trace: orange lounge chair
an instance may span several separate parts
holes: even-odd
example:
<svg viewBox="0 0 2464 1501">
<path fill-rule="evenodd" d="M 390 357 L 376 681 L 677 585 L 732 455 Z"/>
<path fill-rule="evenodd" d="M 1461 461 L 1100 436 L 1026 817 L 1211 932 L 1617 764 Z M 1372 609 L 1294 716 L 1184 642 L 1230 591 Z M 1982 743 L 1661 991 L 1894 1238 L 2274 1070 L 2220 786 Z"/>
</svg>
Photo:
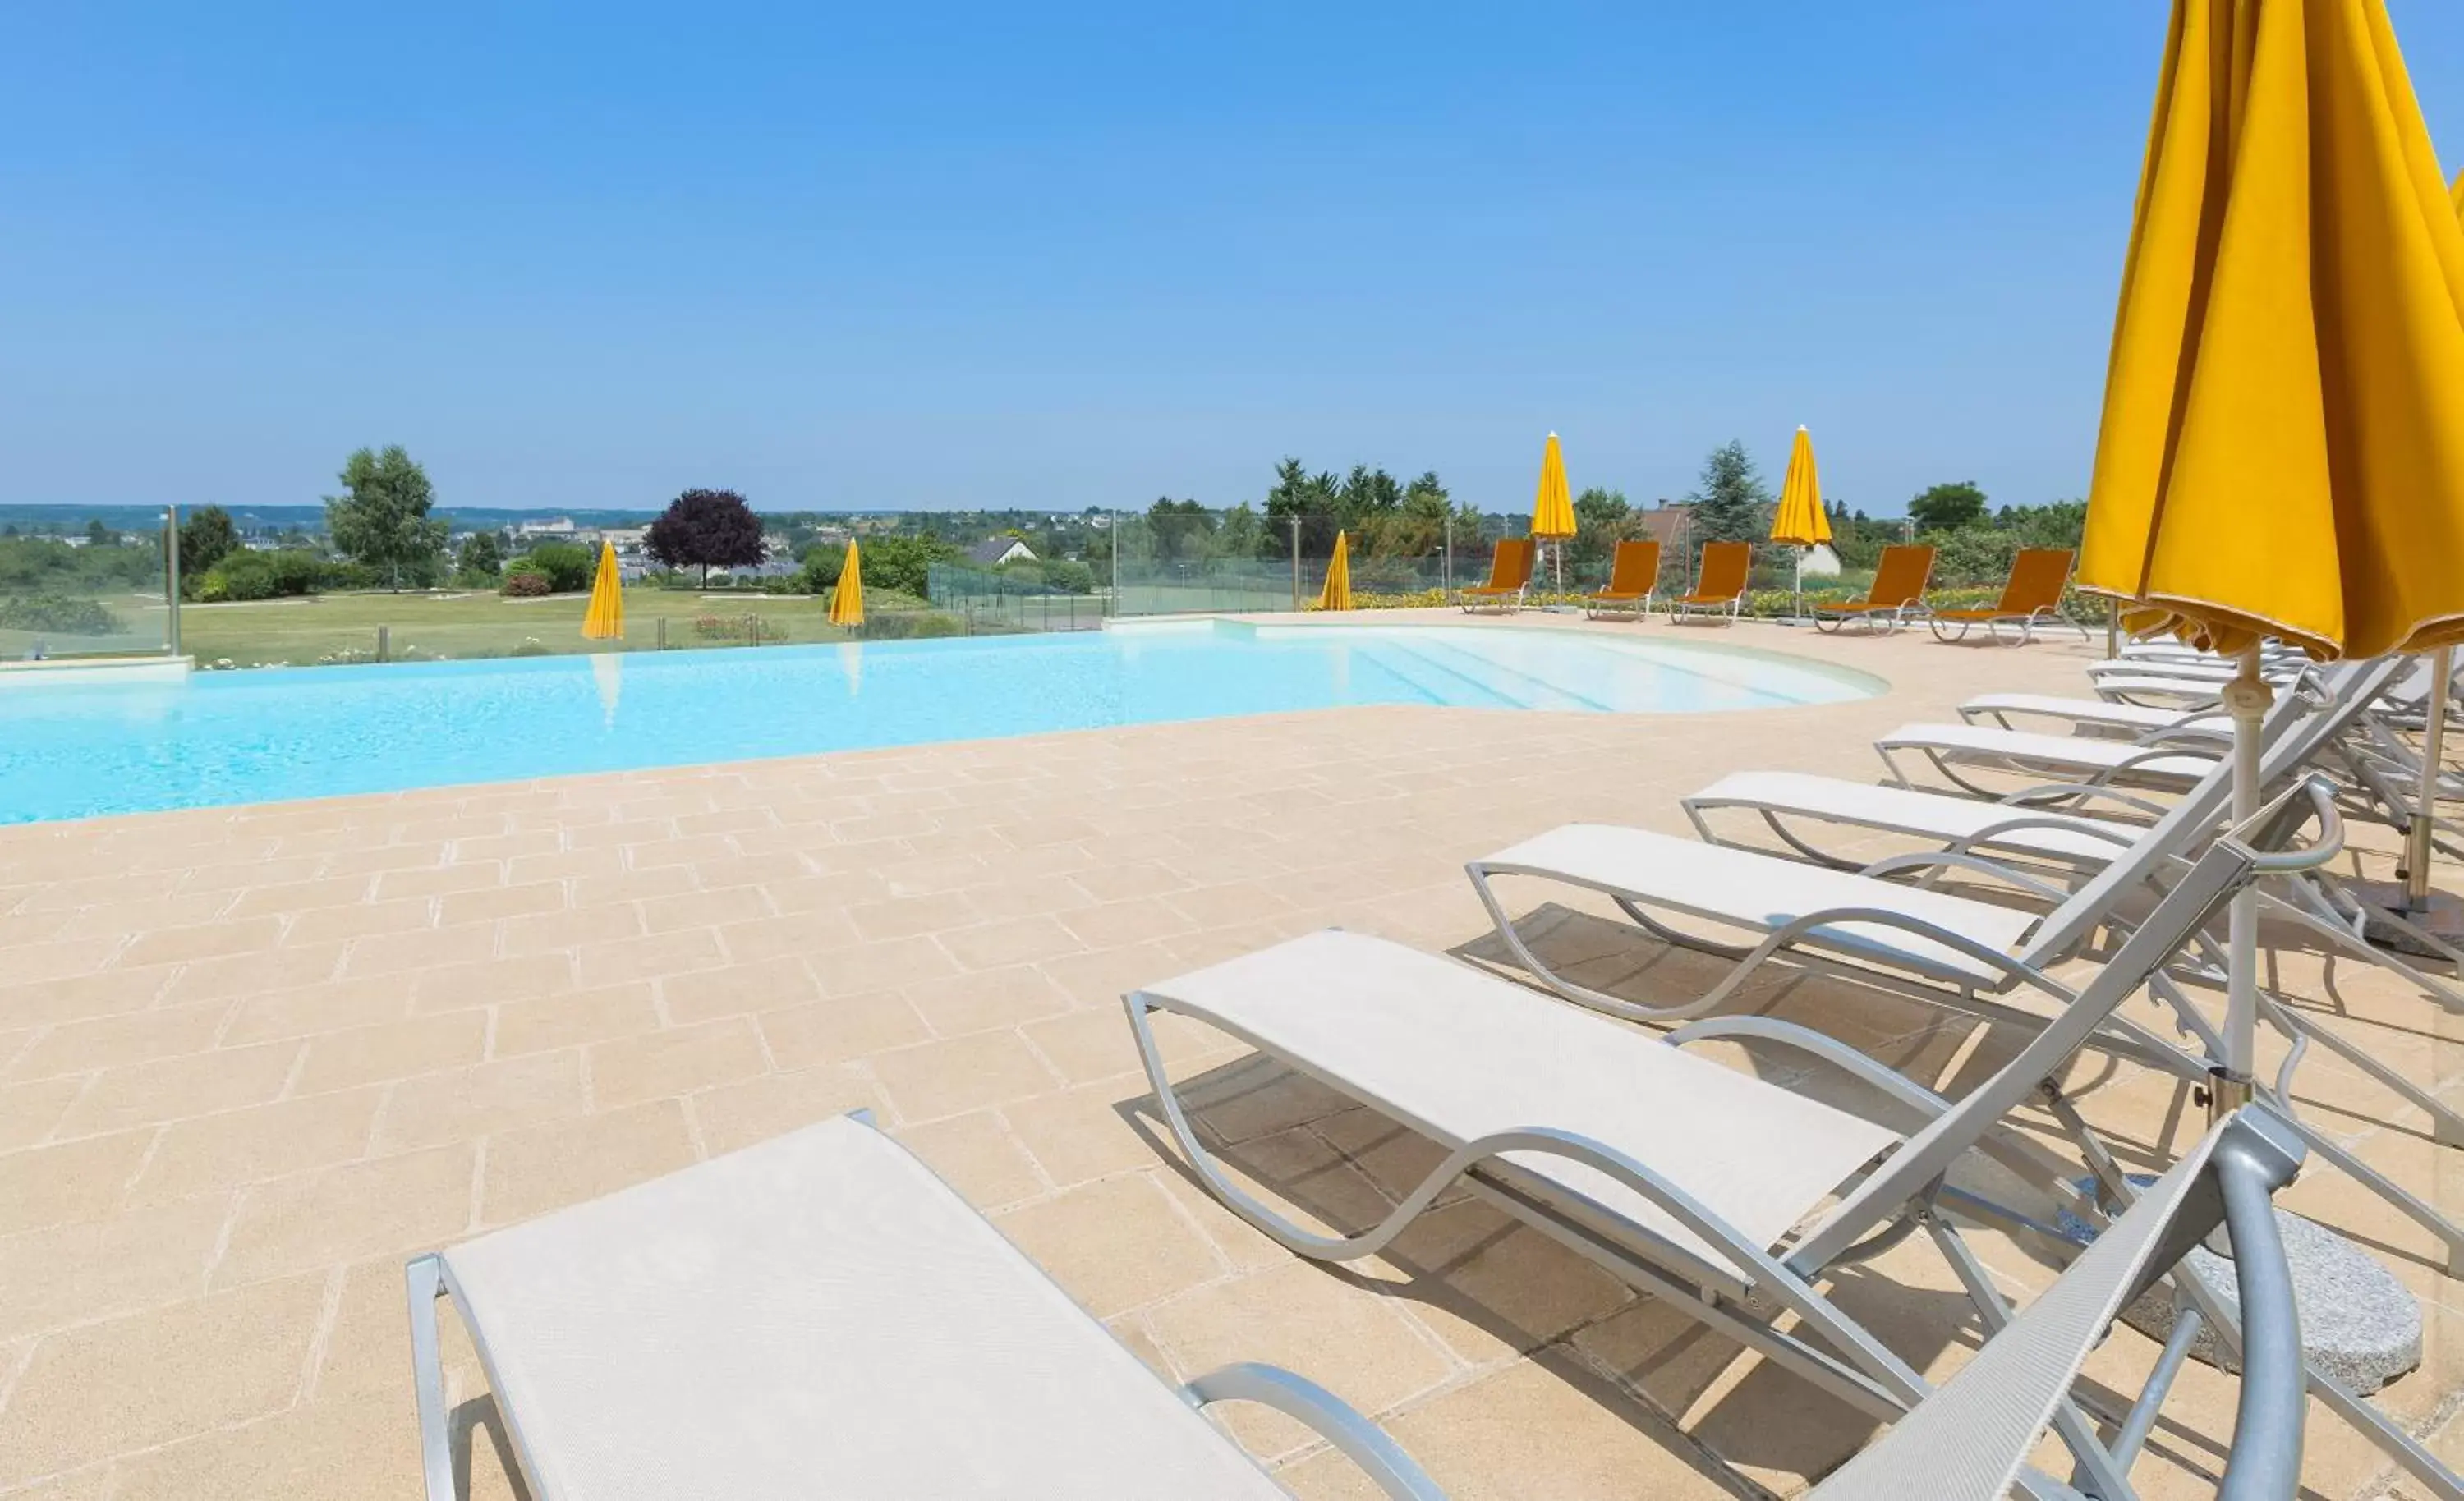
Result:
<svg viewBox="0 0 2464 1501">
<path fill-rule="evenodd" d="M 1730 623 L 1740 615 L 1751 560 L 1751 544 L 1742 541 L 1705 543 L 1701 552 L 1695 591 L 1671 600 L 1668 607 L 1672 623 L 1688 610 L 1726 616 Z"/>
<path fill-rule="evenodd" d="M 1639 620 L 1653 604 L 1662 548 L 1658 539 L 1620 540 L 1616 544 L 1610 580 L 1586 602 L 1586 609 L 1594 619 L 1620 610 L 1628 611 Z"/>
<path fill-rule="evenodd" d="M 2027 549 L 2018 552 L 1999 600 L 1991 608 L 1936 610 L 1929 615 L 1929 625 L 1938 639 L 1947 642 L 1964 641 L 1971 628 L 1982 625 L 1994 642 L 2002 642 L 2001 626 L 2015 623 L 2020 643 L 2033 642 L 2035 626 L 2042 621 L 2065 623 L 2079 631 L 2083 641 L 2092 640 L 2085 626 L 2059 616 L 2058 608 L 2071 570 L 2074 554 L 2063 549 Z M 1956 627 L 1956 634 L 1947 634 L 1947 627 Z"/>
<path fill-rule="evenodd" d="M 1815 604 L 1812 619 L 1817 629 L 1837 632 L 1850 620 L 1860 620 L 1870 632 L 1886 620 L 1886 630 L 1894 632 L 1912 616 L 1924 613 L 1924 594 L 1936 555 L 1936 548 L 1925 545 L 1892 545 L 1884 548 L 1865 598 L 1837 604 Z"/>
<path fill-rule="evenodd" d="M 1520 608 L 1531 577 L 1537 547 L 1531 538 L 1507 538 L 1496 542 L 1488 582 L 1461 590 L 1458 602 L 1466 613 L 1485 610 L 1510 613 Z"/>
</svg>

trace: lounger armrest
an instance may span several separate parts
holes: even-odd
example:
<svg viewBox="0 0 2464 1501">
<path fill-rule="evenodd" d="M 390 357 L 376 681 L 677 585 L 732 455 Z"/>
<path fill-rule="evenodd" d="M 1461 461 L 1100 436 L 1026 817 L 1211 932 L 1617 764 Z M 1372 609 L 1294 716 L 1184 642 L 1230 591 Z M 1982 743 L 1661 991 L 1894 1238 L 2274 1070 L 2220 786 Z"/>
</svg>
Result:
<svg viewBox="0 0 2464 1501">
<path fill-rule="evenodd" d="M 1840 907 L 1818 910 L 1794 918 L 1766 937 L 1752 952 L 1755 962 L 1801 938 L 1814 929 L 1837 925 L 1856 924 L 1894 927 L 1916 934 L 2000 970 L 2018 981 L 2046 990 L 2058 999 L 2069 1000 L 2072 995 L 2042 973 L 1960 932 L 1894 910 L 1870 907 Z"/>
<path fill-rule="evenodd" d="M 1765 1016 L 1739 1015 L 1705 1018 L 1670 1032 L 1663 1040 L 1677 1046 L 1721 1037 L 1749 1037 L 1789 1047 L 1826 1061 L 1928 1119 L 1947 1111 L 1949 1103 L 1942 1097 L 1829 1035 L 1791 1022 Z"/>
<path fill-rule="evenodd" d="M 2007 867 L 1988 858 L 1955 849 L 1939 852 L 1903 854 L 1879 859 L 1861 868 L 1858 874 L 1879 879 L 1906 870 L 1927 868 L 1939 870 L 1965 869 L 2003 882 L 2057 904 L 2068 898 L 2069 893 L 2052 883 Z"/>
<path fill-rule="evenodd" d="M 2040 784 L 2003 795 L 1996 801 L 2013 806 L 2027 806 L 2068 799 L 2079 801 L 2110 801 L 2155 817 L 2161 817 L 2170 810 L 2164 804 L 2112 788 L 2091 783 L 2064 781 Z"/>
<path fill-rule="evenodd" d="M 1221 1402 L 1248 1402 L 1271 1407 L 1304 1424 L 1348 1457 L 1395 1501 L 1443 1501 L 1444 1493 L 1409 1455 L 1370 1420 L 1327 1389 L 1279 1366 L 1243 1361 L 1198 1377 L 1181 1389 L 1184 1398 L 1199 1410 Z"/>
<path fill-rule="evenodd" d="M 2137 842 L 2132 834 L 2144 835 L 2144 831 L 2099 825 L 2083 826 L 2075 816 L 2060 815 L 2021 815 L 1988 825 L 1963 838 L 1952 849 L 1966 851 L 2009 834 L 2034 828 L 2057 829 L 2080 838 L 2103 840 L 2115 846 L 2118 851 L 2126 851 Z"/>
<path fill-rule="evenodd" d="M 2199 727 L 2189 722 L 2151 729 L 2137 737 L 2134 743 L 2145 747 L 2180 747 L 2196 750 L 2217 747 L 2230 748 L 2233 743 L 2232 733 L 2220 729 Z M 2194 711 L 2189 718 L 2202 717 Z"/>
</svg>

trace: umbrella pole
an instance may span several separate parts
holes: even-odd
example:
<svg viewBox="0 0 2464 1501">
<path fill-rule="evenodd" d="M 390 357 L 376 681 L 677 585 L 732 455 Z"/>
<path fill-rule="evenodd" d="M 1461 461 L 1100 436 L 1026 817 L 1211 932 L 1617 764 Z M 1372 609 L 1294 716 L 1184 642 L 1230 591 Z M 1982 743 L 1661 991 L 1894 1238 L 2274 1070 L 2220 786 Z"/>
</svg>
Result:
<svg viewBox="0 0 2464 1501">
<path fill-rule="evenodd" d="M 2431 656 L 2431 682 L 2428 697 L 2422 769 L 2418 797 L 2409 820 L 2406 863 L 2406 907 L 2409 912 L 2425 912 L 2430 907 L 2430 872 L 2432 851 L 2433 811 L 2438 798 L 2444 760 L 2443 738 L 2453 667 L 2453 647 L 2441 645 Z"/>
<path fill-rule="evenodd" d="M 2233 899 L 2230 909 L 2228 1003 L 2225 1032 L 2226 1057 L 2211 1071 L 2209 1111 L 2213 1121 L 2249 1101 L 2254 1092 L 2256 1001 L 2257 892 L 2247 884 Z M 2222 697 L 2233 722 L 2233 817 L 2237 829 L 2255 816 L 2262 803 L 2260 747 L 2262 721 L 2275 695 L 2260 674 L 2260 643 L 2255 640 L 2242 655 L 2239 674 L 2227 687 Z"/>
</svg>

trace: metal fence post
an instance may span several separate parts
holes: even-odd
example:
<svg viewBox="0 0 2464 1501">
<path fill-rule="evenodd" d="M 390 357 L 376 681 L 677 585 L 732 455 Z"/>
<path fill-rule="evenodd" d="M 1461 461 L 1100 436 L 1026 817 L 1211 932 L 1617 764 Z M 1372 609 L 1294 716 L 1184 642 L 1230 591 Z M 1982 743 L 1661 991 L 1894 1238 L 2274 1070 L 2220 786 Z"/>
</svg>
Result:
<svg viewBox="0 0 2464 1501">
<path fill-rule="evenodd" d="M 380 623 L 377 628 L 376 661 L 380 663 L 389 662 L 389 625 Z"/>
<path fill-rule="evenodd" d="M 1110 530 L 1112 609 L 1115 615 L 1127 614 L 1122 605 L 1121 583 L 1121 558 L 1122 533 L 1119 511 L 1115 511 L 1111 513 L 1111 523 Z"/>
<path fill-rule="evenodd" d="M 181 590 L 179 541 L 180 532 L 176 503 L 165 507 L 165 539 L 166 589 L 166 655 L 177 658 L 181 653 L 180 594 Z"/>
<path fill-rule="evenodd" d="M 1301 519 L 1297 516 L 1290 518 L 1291 591 L 1292 610 L 1298 612 L 1301 608 L 1302 590 L 1301 574 Z"/>
<path fill-rule="evenodd" d="M 1454 522 L 1450 512 L 1443 522 L 1442 590 L 1450 600 L 1454 590 L 1453 552 L 1454 548 Z"/>
</svg>

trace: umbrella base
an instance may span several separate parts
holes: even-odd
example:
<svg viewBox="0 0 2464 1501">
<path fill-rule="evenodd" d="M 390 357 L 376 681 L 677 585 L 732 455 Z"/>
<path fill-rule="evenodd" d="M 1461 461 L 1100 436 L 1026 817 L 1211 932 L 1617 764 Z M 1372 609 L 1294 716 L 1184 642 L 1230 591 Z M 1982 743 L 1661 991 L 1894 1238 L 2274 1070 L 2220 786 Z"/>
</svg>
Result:
<svg viewBox="0 0 2464 1501">
<path fill-rule="evenodd" d="M 2404 1285 L 2368 1254 L 2327 1229 L 2277 1207 L 2275 1214 L 2294 1282 L 2305 1358 L 2360 1394 L 2367 1395 L 2420 1364 L 2423 1324 L 2419 1302 Z M 2123 1312 L 2123 1320 L 2160 1342 L 2170 1335 L 2176 1310 L 2169 1292 L 2153 1287 Z M 2193 1247 L 2187 1258 L 2229 1309 L 2236 1306 L 2235 1285 L 2229 1260 L 2203 1247 Z M 2191 1347 L 2192 1358 L 2232 1372 L 2239 1367 L 2211 1331 L 2203 1330 Z M 2094 1230 L 2066 1211 L 2058 1215 L 2058 1229 L 2079 1245 L 2094 1240 Z M 2095 1192 L 2097 1183 L 2091 1178 L 2078 1181 L 2082 1192 Z M 2152 1176 L 2132 1175 L 2132 1183 L 2144 1186 L 2156 1181 Z"/>
<path fill-rule="evenodd" d="M 2365 931 L 2368 941 L 2381 946 L 2412 955 L 2442 960 L 2449 957 L 2393 922 L 2377 920 L 2377 913 L 2387 913 L 2452 948 L 2464 948 L 2464 899 L 2439 889 L 2431 890 L 2425 906 L 2416 910 L 2407 908 L 2407 885 L 2402 881 L 2371 881 L 2348 882 L 2349 893 L 2373 915 Z"/>
</svg>

